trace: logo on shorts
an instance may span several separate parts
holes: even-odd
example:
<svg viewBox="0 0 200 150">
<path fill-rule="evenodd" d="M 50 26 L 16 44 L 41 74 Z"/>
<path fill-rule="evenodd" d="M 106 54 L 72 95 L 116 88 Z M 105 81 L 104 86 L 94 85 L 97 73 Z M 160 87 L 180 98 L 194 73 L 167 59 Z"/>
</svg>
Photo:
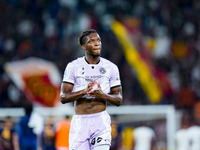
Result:
<svg viewBox="0 0 200 150">
<path fill-rule="evenodd" d="M 96 142 L 99 143 L 101 142 L 103 138 L 101 137 L 96 138 L 98 139 L 94 138 L 92 139 L 91 143 L 93 146 Z"/>
<path fill-rule="evenodd" d="M 96 140 L 95 139 L 94 137 L 91 142 L 92 145 L 94 145 Z"/>
<path fill-rule="evenodd" d="M 105 74 L 106 72 L 105 68 L 100 68 L 99 70 L 101 74 Z"/>
<path fill-rule="evenodd" d="M 98 137 L 97 139 L 97 143 L 100 143 L 102 141 L 102 137 Z"/>
</svg>

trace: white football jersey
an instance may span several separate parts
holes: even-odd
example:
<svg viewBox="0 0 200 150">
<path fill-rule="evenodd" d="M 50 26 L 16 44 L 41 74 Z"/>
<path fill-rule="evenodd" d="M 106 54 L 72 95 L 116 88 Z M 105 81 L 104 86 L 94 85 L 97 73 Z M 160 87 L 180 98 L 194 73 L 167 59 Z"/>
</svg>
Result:
<svg viewBox="0 0 200 150">
<path fill-rule="evenodd" d="M 135 128 L 135 131 L 134 129 L 132 134 L 135 140 L 135 145 L 134 149 L 137 150 L 150 150 L 151 148 L 151 142 L 154 138 L 155 140 L 155 133 L 153 129 L 145 126 L 142 126 Z"/>
<path fill-rule="evenodd" d="M 74 92 L 85 89 L 87 87 L 88 83 L 92 81 L 93 79 L 97 82 L 101 82 L 100 83 L 101 88 L 104 93 L 109 93 L 111 88 L 122 85 L 121 84 L 120 77 L 118 68 L 115 64 L 108 60 L 104 58 L 100 57 L 100 61 L 96 64 L 90 64 L 86 61 L 85 57 L 81 57 L 69 63 L 68 64 L 66 67 L 63 78 L 63 82 L 69 83 L 74 85 L 73 89 L 73 93 Z"/>
<path fill-rule="evenodd" d="M 200 150 L 200 126 L 196 125 L 189 127 L 187 130 L 188 133 L 187 134 L 189 139 L 190 145 L 190 150 Z"/>
</svg>

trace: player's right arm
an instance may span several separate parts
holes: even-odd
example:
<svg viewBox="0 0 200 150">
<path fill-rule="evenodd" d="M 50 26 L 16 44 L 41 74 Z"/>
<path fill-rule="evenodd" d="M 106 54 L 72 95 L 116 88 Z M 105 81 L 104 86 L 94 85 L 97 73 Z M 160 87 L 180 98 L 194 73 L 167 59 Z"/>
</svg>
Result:
<svg viewBox="0 0 200 150">
<path fill-rule="evenodd" d="M 64 103 L 62 104 L 66 103 L 73 102 L 79 99 L 85 95 L 91 90 L 92 90 L 93 84 L 94 86 L 95 81 L 93 81 L 89 83 L 86 89 L 80 90 L 81 91 L 72 92 L 73 88 L 73 84 L 63 82 L 61 85 L 60 99 L 61 103 Z"/>
<path fill-rule="evenodd" d="M 76 92 L 72 92 L 73 86 L 72 84 L 66 83 L 63 82 L 61 85 L 60 99 L 61 103 L 65 104 L 64 103 L 72 102 L 77 100 L 86 94 L 86 91 L 85 90 L 81 90 Z"/>
</svg>

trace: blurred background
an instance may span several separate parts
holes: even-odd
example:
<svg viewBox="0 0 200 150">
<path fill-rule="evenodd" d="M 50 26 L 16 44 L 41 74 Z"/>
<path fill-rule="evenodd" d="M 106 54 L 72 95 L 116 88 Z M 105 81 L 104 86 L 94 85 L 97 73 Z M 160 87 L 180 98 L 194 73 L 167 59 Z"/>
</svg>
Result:
<svg viewBox="0 0 200 150">
<path fill-rule="evenodd" d="M 199 57 L 200 47 L 200 0 L 135 0 L 70 0 L 0 0 L 0 108 L 22 108 L 27 102 L 31 102 L 34 106 L 43 107 L 58 107 L 61 105 L 59 101 L 59 90 L 62 80 L 62 76 L 67 63 L 80 56 L 84 56 L 84 52 L 78 44 L 78 38 L 82 31 L 86 29 L 95 29 L 101 37 L 103 46 L 101 56 L 110 60 L 116 64 L 119 68 L 123 90 L 123 105 L 127 106 L 148 105 L 170 105 L 174 107 L 176 111 L 185 115 L 181 115 L 178 129 L 185 123 L 190 125 L 194 123 L 199 125 L 200 115 L 200 61 Z M 147 123 L 151 124 L 158 124 L 157 130 L 162 137 L 165 133 L 159 125 L 166 124 L 166 119 L 164 116 L 159 122 Z M 128 122 L 126 126 L 136 127 L 142 122 Z M 157 145 L 157 149 L 165 149 L 167 145 L 162 143 Z"/>
</svg>

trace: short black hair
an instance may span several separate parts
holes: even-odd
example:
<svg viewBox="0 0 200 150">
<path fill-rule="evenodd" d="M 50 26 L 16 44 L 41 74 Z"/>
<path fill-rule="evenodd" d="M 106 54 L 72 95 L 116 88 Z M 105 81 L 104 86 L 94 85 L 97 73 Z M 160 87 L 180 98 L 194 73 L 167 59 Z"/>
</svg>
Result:
<svg viewBox="0 0 200 150">
<path fill-rule="evenodd" d="M 30 101 L 30 103 L 26 102 L 28 103 L 24 104 L 24 107 L 23 105 L 25 112 L 26 115 L 31 115 L 31 114 L 33 110 L 33 105 Z"/>
<path fill-rule="evenodd" d="M 97 33 L 97 31 L 93 29 L 90 29 L 83 31 L 78 39 L 79 46 L 80 44 L 81 46 L 85 44 L 86 37 L 92 33 Z"/>
</svg>

